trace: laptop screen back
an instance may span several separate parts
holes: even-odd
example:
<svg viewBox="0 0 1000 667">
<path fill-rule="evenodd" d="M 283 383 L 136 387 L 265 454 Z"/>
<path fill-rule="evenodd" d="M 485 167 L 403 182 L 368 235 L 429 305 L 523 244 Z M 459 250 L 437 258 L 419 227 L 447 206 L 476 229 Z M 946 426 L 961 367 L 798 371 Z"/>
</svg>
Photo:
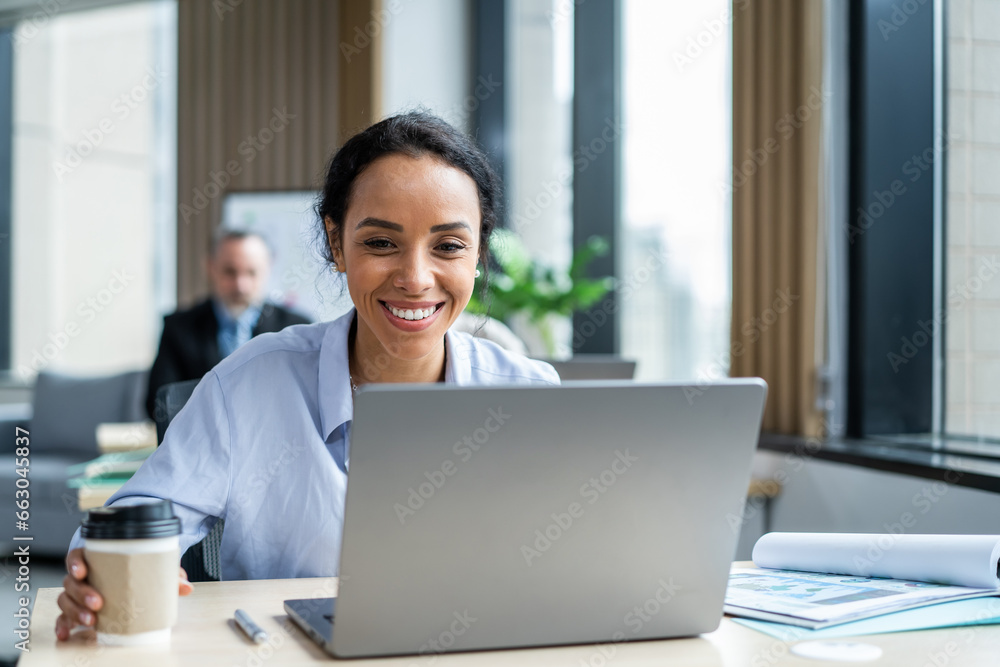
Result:
<svg viewBox="0 0 1000 667">
<path fill-rule="evenodd" d="M 719 622 L 728 572 L 739 532 L 738 521 L 760 428 L 766 385 L 752 378 L 698 387 L 599 382 L 560 387 L 375 386 L 356 396 L 333 653 L 347 657 L 611 641 L 693 635 L 714 629 Z"/>
</svg>

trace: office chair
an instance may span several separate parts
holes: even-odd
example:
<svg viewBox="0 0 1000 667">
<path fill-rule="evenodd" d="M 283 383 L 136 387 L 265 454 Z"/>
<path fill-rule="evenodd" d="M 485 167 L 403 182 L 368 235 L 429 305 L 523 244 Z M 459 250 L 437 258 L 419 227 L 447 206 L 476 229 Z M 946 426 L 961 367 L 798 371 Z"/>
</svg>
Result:
<svg viewBox="0 0 1000 667">
<path fill-rule="evenodd" d="M 181 558 L 180 564 L 185 570 L 190 582 L 216 581 L 220 580 L 220 555 L 222 534 L 224 529 L 224 521 L 220 518 L 202 541 L 189 548 Z M 162 443 L 163 437 L 170 422 L 188 400 L 200 379 L 167 384 L 159 388 L 156 395 L 155 410 L 158 443 Z"/>
</svg>

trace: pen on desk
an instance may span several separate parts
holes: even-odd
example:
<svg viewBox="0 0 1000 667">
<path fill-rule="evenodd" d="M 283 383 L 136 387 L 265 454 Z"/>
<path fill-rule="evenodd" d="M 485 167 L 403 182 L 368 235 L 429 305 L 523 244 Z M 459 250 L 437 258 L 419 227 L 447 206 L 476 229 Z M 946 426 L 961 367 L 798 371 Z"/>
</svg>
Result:
<svg viewBox="0 0 1000 667">
<path fill-rule="evenodd" d="M 250 639 L 256 643 L 261 643 L 267 640 L 267 635 L 265 631 L 253 621 L 247 613 L 241 609 L 237 609 L 235 613 L 235 620 L 237 624 L 241 629 Z"/>
</svg>

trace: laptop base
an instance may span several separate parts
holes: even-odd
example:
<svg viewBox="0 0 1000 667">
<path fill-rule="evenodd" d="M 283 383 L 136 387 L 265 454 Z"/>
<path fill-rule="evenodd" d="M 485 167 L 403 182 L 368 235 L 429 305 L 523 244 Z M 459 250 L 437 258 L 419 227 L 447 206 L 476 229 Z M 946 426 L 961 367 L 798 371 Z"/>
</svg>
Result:
<svg viewBox="0 0 1000 667">
<path fill-rule="evenodd" d="M 292 620 L 328 653 L 332 655 L 333 617 L 337 598 L 326 597 L 328 598 L 294 599 L 284 601 L 284 608 Z"/>
</svg>

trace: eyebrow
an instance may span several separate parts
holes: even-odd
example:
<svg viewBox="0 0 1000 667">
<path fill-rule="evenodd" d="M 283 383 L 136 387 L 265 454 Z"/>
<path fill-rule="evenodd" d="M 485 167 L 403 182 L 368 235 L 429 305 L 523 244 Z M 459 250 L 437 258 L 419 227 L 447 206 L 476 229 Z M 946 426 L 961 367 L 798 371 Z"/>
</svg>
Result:
<svg viewBox="0 0 1000 667">
<path fill-rule="evenodd" d="M 403 233 L 404 229 L 403 226 L 399 224 L 375 218 L 369 217 L 359 222 L 356 228 L 358 230 L 364 227 L 376 227 L 385 228 Z"/>
<path fill-rule="evenodd" d="M 432 226 L 429 230 L 433 233 L 458 229 L 465 229 L 471 232 L 472 230 L 470 225 L 465 222 L 460 221 L 441 224 Z"/>
<path fill-rule="evenodd" d="M 400 224 L 376 218 L 368 217 L 358 223 L 356 230 L 366 227 L 377 227 L 384 228 L 403 233 L 404 229 Z M 430 232 L 433 233 L 458 229 L 465 229 L 472 233 L 472 227 L 467 223 L 463 221 L 457 221 L 435 225 L 430 228 Z"/>
</svg>

